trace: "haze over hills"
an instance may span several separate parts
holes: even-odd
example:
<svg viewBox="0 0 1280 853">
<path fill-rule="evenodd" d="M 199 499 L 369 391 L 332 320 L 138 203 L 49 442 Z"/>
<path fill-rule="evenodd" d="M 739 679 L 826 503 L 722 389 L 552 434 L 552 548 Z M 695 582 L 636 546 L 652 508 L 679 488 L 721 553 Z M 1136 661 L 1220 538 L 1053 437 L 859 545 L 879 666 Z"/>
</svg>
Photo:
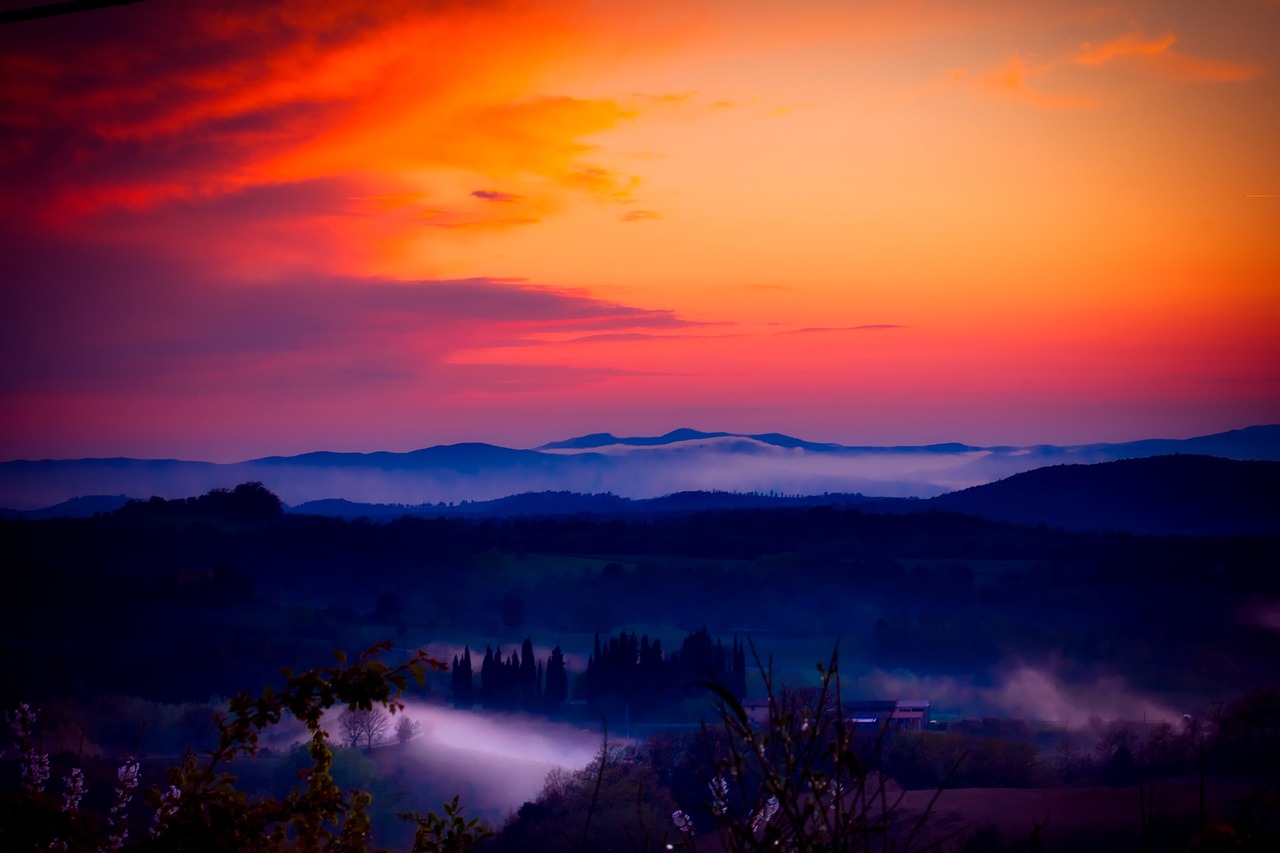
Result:
<svg viewBox="0 0 1280 853">
<path fill-rule="evenodd" d="M 0 462 L 0 505 L 15 510 L 39 509 L 88 495 L 179 498 L 248 481 L 259 481 L 290 505 L 337 498 L 358 503 L 419 505 L 438 502 L 487 501 L 530 492 L 569 492 L 645 499 L 695 491 L 750 492 L 799 495 L 832 493 L 928 498 L 994 481 L 1048 465 L 1092 463 L 1176 453 L 1213 455 L 1226 458 L 1280 461 L 1280 425 L 1269 425 L 1186 439 L 1155 439 L 1127 443 L 1068 446 L 978 447 L 958 443 L 899 447 L 865 447 L 809 442 L 779 434 L 742 434 L 681 429 L 656 437 L 617 437 L 603 432 L 529 449 L 513 449 L 478 443 L 437 446 L 409 452 L 340 453 L 319 452 L 225 464 L 181 460 L 95 459 Z"/>
<path fill-rule="evenodd" d="M 1089 464 L 1054 465 L 929 499 L 879 498 L 855 494 L 792 496 L 714 492 L 683 492 L 657 498 L 633 500 L 610 494 L 587 495 L 567 492 L 528 493 L 494 500 L 445 506 L 411 507 L 332 500 L 310 502 L 291 508 L 291 513 L 392 520 L 406 515 L 424 517 L 451 516 L 487 517 L 593 515 L 601 516 L 664 515 L 710 510 L 802 508 L 824 506 L 877 513 L 952 512 L 1021 525 L 1042 525 L 1068 530 L 1120 531 L 1156 535 L 1280 535 L 1280 462 L 1235 460 L 1199 455 L 1177 454 Z"/>
</svg>

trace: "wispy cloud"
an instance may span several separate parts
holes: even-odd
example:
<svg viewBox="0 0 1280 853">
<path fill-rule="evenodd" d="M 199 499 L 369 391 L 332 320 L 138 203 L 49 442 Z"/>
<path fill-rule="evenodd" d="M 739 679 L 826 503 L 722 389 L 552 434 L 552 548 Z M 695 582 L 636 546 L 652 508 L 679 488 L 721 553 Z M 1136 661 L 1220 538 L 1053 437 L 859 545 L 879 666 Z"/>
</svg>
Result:
<svg viewBox="0 0 1280 853">
<path fill-rule="evenodd" d="M 1130 62 L 1146 73 L 1175 80 L 1193 82 L 1242 82 L 1261 76 L 1263 70 L 1255 64 L 1228 60 L 1208 59 L 1186 54 L 1173 49 L 1177 39 L 1173 32 L 1167 32 L 1157 37 L 1148 37 L 1141 33 L 1133 31 L 1097 45 L 1085 43 L 1073 59 L 1076 64 L 1084 66 L 1097 66 L 1115 62 Z"/>
<path fill-rule="evenodd" d="M 535 217 L 506 217 L 508 218 L 473 220 L 447 221 L 431 222 L 431 226 L 444 229 L 478 229 L 482 230 L 510 228 L 536 224 L 542 220 Z"/>
<path fill-rule="evenodd" d="M 1095 102 L 1090 98 L 1079 95 L 1050 93 L 1033 86 L 1029 79 L 1039 77 L 1052 66 L 1032 66 L 1021 56 L 1011 56 L 998 68 L 984 75 L 978 83 L 980 89 L 989 94 L 1014 100 L 1042 109 L 1075 109 L 1092 106 Z"/>
<path fill-rule="evenodd" d="M 639 177 L 596 165 L 581 165 L 570 168 L 559 180 L 566 186 L 584 190 L 600 196 L 607 197 L 617 201 L 627 201 L 640 183 Z"/>
<path fill-rule="evenodd" d="M 508 203 L 519 201 L 522 197 L 518 194 L 494 190 L 475 190 L 470 193 L 471 196 L 487 201 L 493 202 Z"/>
<path fill-rule="evenodd" d="M 542 334 L 677 329 L 687 324 L 672 311 L 639 308 L 595 298 L 582 291 L 483 279 L 404 281 L 365 277 L 309 275 L 252 283 L 204 277 L 179 264 L 137 258 L 116 250 L 78 256 L 75 267 L 56 264 L 40 252 L 14 259 L 9 273 L 23 286 L 0 290 L 0 323 L 4 356 L 29 365 L 22 372 L 6 371 L 0 379 L 0 393 L 69 391 L 77 389 L 140 391 L 163 385 L 185 385 L 195 394 L 241 380 L 249 397 L 254 382 L 276 374 L 295 383 L 313 371 L 319 381 L 342 386 L 342 376 L 413 379 L 467 348 L 510 345 Z M 67 346 L 40 330 L 57 326 L 75 345 Z M 237 367 L 247 368 L 237 381 Z"/>
<path fill-rule="evenodd" d="M 1041 109 L 1073 109 L 1096 106 L 1101 102 L 1097 94 L 1081 94 L 1082 87 L 1091 86 L 1089 79 L 1078 75 L 1107 68 L 1148 77 L 1187 83 L 1225 83 L 1250 81 L 1263 75 L 1263 68 L 1256 63 L 1222 59 L 1212 59 L 1181 52 L 1174 47 L 1178 40 L 1172 30 L 1151 38 L 1137 29 L 1105 40 L 1084 43 L 1073 51 L 1064 51 L 1042 59 L 1030 59 L 1021 54 L 1010 55 L 999 65 L 976 77 L 973 84 L 984 94 L 1012 99 Z M 942 85 L 957 85 L 970 77 L 965 68 L 948 69 Z"/>
<path fill-rule="evenodd" d="M 839 327 L 809 327 L 781 332 L 776 334 L 805 334 L 828 333 L 837 333 L 863 331 L 886 330 L 904 328 L 904 326 L 896 324 L 863 324 L 863 325 Z"/>
<path fill-rule="evenodd" d="M 625 222 L 632 222 L 654 220 L 663 218 L 659 212 L 651 210 L 638 209 L 634 209 L 628 211 L 622 215 L 621 220 Z"/>
<path fill-rule="evenodd" d="M 713 339 L 743 337 L 738 334 L 707 335 L 679 334 L 657 334 L 638 332 L 595 334 L 554 341 L 549 341 L 545 343 L 566 344 L 599 343 L 620 343 L 642 341 L 650 342 L 655 341 L 687 340 L 694 339 Z M 696 325 L 686 322 L 681 325 Z"/>
</svg>

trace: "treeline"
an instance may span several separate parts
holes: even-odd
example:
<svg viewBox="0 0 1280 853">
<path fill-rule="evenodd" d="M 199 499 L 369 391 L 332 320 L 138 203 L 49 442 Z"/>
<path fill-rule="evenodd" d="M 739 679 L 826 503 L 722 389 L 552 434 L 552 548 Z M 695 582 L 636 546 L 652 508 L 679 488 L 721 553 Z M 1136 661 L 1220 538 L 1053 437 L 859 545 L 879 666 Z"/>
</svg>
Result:
<svg viewBox="0 0 1280 853">
<path fill-rule="evenodd" d="M 453 704 L 459 708 L 471 708 L 478 704 L 492 710 L 519 710 L 538 713 L 555 713 L 568 698 L 568 675 L 563 652 L 559 646 L 555 647 L 546 661 L 535 658 L 531 639 L 526 637 L 519 652 L 513 650 L 505 660 L 500 646 L 496 651 L 487 646 L 480 668 L 480 684 L 477 692 L 472 658 L 469 647 L 464 647 L 463 655 L 454 655 L 451 670 L 451 685 Z"/>
<path fill-rule="evenodd" d="M 708 682 L 722 685 L 740 699 L 746 695 L 745 647 L 735 637 L 728 649 L 719 638 L 713 642 L 705 626 L 684 638 L 679 651 L 665 654 L 660 639 L 650 640 L 646 633 L 637 640 L 636 634 L 623 632 L 602 644 L 598 633 L 582 680 L 583 694 L 591 714 L 608 716 L 627 714 L 631 719 L 642 720 L 669 709 L 686 699 L 706 695 Z"/>
<path fill-rule="evenodd" d="M 719 684 L 740 699 L 746 694 L 745 646 L 735 637 L 729 646 L 711 636 L 705 626 L 683 638 L 679 651 L 665 652 L 660 639 L 623 632 L 602 642 L 598 632 L 584 673 L 579 678 L 574 693 L 592 717 L 622 715 L 639 721 L 672 711 L 685 699 L 707 695 L 707 683 Z M 452 704 L 460 708 L 482 707 L 493 710 L 519 710 L 536 713 L 557 713 L 570 697 L 569 677 L 562 649 L 557 645 L 546 660 L 536 658 L 531 638 L 526 638 L 518 651 L 513 649 L 509 655 L 487 646 L 480 665 L 478 688 L 474 661 L 469 646 L 453 657 L 451 671 Z"/>
<path fill-rule="evenodd" d="M 150 515 L 167 516 L 201 514 L 231 519 L 245 523 L 256 523 L 280 517 L 284 514 L 283 505 L 280 499 L 260 482 L 239 483 L 234 489 L 216 488 L 201 496 L 166 500 L 156 496 L 146 501 L 132 500 L 115 512 L 125 515 Z"/>
<path fill-rule="evenodd" d="M 297 668 L 319 663 L 330 648 L 354 649 L 367 640 L 369 625 L 389 625 L 406 640 L 516 629 L 535 636 L 611 632 L 623 624 L 732 625 L 744 633 L 847 638 L 851 667 L 910 668 L 916 675 L 987 672 L 1003 658 L 1056 659 L 1123 672 L 1140 689 L 1218 696 L 1273 684 L 1280 634 L 1239 615 L 1280 594 L 1280 537 L 1160 537 L 1068 532 L 1000 524 L 946 513 L 888 516 L 839 507 L 699 512 L 642 518 L 401 519 L 386 524 L 273 514 L 274 497 L 251 483 L 180 501 L 148 501 L 96 519 L 0 520 L 0 550 L 11 568 L 0 614 L 0 654 L 18 662 L 17 676 L 0 686 L 0 699 L 15 699 L 22 683 L 55 697 L 112 692 L 189 702 L 227 691 L 248 674 L 254 681 L 268 679 L 279 661 Z M 176 673 L 159 685 L 137 661 L 142 647 Z M 479 671 L 482 649 L 472 652 Z"/>
</svg>

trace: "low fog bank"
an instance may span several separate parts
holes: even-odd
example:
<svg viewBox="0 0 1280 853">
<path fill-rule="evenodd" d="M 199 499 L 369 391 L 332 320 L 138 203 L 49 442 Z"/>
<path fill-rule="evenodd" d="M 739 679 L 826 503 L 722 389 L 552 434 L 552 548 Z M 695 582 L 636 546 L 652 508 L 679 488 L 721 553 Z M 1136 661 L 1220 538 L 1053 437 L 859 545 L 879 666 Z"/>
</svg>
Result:
<svg viewBox="0 0 1280 853">
<path fill-rule="evenodd" d="M 220 464 L 193 461 L 120 459 L 18 460 L 0 463 L 0 506 L 18 510 L 40 509 L 86 494 L 179 498 L 251 480 L 260 481 L 290 505 L 337 497 L 357 502 L 409 504 L 489 500 L 531 491 L 609 492 L 638 500 L 689 490 L 772 491 L 796 494 L 855 492 L 882 497 L 929 497 L 994 481 L 1047 465 L 1097 462 L 1173 453 L 1202 453 L 1244 459 L 1280 458 L 1276 427 L 1254 428 L 1220 435 L 1188 439 L 1071 446 L 981 447 L 942 444 L 923 447 L 862 447 L 778 444 L 736 435 L 672 441 L 655 440 L 654 445 L 521 450 L 478 444 L 439 446 L 406 453 L 331 454 L 321 453 Z"/>
<path fill-rule="evenodd" d="M 984 451 L 952 453 L 889 450 L 865 453 L 831 453 L 769 447 L 765 452 L 734 452 L 713 448 L 657 450 L 614 457 L 592 454 L 548 454 L 536 464 L 475 463 L 457 466 L 418 466 L 407 460 L 376 465 L 355 465 L 298 460 L 220 464 L 181 461 L 81 460 L 0 463 L 0 506 L 22 511 L 48 507 L 80 496 L 125 494 L 135 498 L 180 498 L 247 481 L 260 481 L 289 505 L 339 497 L 353 502 L 414 505 L 490 500 L 527 492 L 570 491 L 591 494 L 606 492 L 633 499 L 655 498 L 682 491 L 710 490 L 796 494 L 859 493 L 880 497 L 932 497 L 1059 461 L 1032 454 L 1017 457 Z"/>
<path fill-rule="evenodd" d="M 597 465 L 566 457 L 563 469 L 556 458 L 547 468 L 478 468 L 467 471 L 401 468 L 290 466 L 245 463 L 212 466 L 205 463 L 122 464 L 117 466 L 88 465 L 77 462 L 50 463 L 54 468 L 18 470 L 9 462 L 0 467 L 0 506 L 19 511 L 42 509 L 80 496 L 124 494 L 139 500 L 155 496 L 173 500 L 248 481 L 259 481 L 289 505 L 338 498 L 360 503 L 415 505 L 493 500 L 525 492 L 568 491 L 586 494 L 610 493 L 632 499 L 655 498 L 682 491 L 710 490 L 802 494 L 854 492 L 883 497 L 932 497 L 952 489 L 986 482 L 978 471 L 941 487 L 932 477 L 960 460 L 944 459 L 936 466 L 922 466 L 919 459 L 874 457 L 851 458 L 823 455 L 753 456 L 693 453 L 642 458 L 601 459 Z"/>
<path fill-rule="evenodd" d="M 380 766 L 387 761 L 394 765 L 388 768 L 407 789 L 413 801 L 406 806 L 427 812 L 458 793 L 469 814 L 496 822 L 527 801 L 535 799 L 553 768 L 575 770 L 589 764 L 601 746 L 601 732 L 527 715 L 465 711 L 427 703 L 407 702 L 403 714 L 420 727 L 417 735 L 407 743 L 390 742 L 374 748 L 373 754 Z M 341 712 L 331 711 L 324 722 L 336 744 L 340 740 L 335 716 Z"/>
<path fill-rule="evenodd" d="M 918 676 L 908 671 L 875 669 L 860 678 L 852 679 L 845 689 L 846 694 L 898 699 L 926 699 L 936 712 L 955 714 L 962 718 L 982 718 L 991 717 L 1045 722 L 1071 729 L 1082 729 L 1094 722 L 1139 721 L 1178 723 L 1193 708 L 1178 708 L 1168 701 L 1130 688 L 1124 678 L 1115 674 L 1098 674 L 1089 679 L 1066 679 L 1059 673 L 1057 665 L 1017 663 L 1002 668 L 990 685 L 979 684 L 971 677 L 947 675 Z"/>
<path fill-rule="evenodd" d="M 431 790 L 446 800 L 460 792 L 469 810 L 501 816 L 537 795 L 551 769 L 575 770 L 589 764 L 601 746 L 600 731 L 522 714 L 463 710 L 409 699 L 403 712 L 395 713 L 370 755 L 376 762 L 379 774 L 395 775 L 408 790 Z M 228 713 L 226 704 L 192 703 L 170 704 L 129 697 L 106 696 L 81 704 L 59 703 L 42 710 L 41 748 L 51 754 L 64 753 L 92 759 L 117 760 L 135 752 L 148 760 L 175 763 L 188 747 L 203 752 L 216 746 L 217 733 L 212 721 L 214 713 Z M 310 740 L 305 725 L 288 715 L 261 734 L 262 761 L 272 762 Z M 334 708 L 325 713 L 322 723 L 335 747 L 346 747 L 339 721 L 344 709 Z M 415 736 L 404 745 L 396 741 L 395 725 L 402 715 L 417 724 Z M 415 801 L 404 806 L 427 810 L 438 808 L 440 801 Z M 0 754 L 9 746 L 7 725 L 0 739 Z"/>
</svg>

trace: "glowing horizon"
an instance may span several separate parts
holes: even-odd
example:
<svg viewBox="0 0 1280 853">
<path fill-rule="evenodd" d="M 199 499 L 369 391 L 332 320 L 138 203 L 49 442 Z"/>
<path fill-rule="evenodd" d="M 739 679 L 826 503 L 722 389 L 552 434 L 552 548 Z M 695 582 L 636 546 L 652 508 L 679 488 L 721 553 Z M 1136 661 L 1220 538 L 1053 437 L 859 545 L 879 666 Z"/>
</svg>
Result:
<svg viewBox="0 0 1280 853">
<path fill-rule="evenodd" d="M 0 298 L 5 361 L 0 459 L 134 455 L 230 461 L 319 450 L 405 450 L 472 439 L 521 448 L 592 432 L 659 435 L 677 427 L 797 436 L 846 444 L 1067 444 L 1200 435 L 1280 420 L 1280 113 L 1274 47 L 1280 4 L 1268 0 L 1081 8 L 1064 2 L 800 4 L 555 2 L 474 4 L 237 2 L 208 7 L 154 1 L 0 28 L 1 239 L 7 263 Z"/>
</svg>

